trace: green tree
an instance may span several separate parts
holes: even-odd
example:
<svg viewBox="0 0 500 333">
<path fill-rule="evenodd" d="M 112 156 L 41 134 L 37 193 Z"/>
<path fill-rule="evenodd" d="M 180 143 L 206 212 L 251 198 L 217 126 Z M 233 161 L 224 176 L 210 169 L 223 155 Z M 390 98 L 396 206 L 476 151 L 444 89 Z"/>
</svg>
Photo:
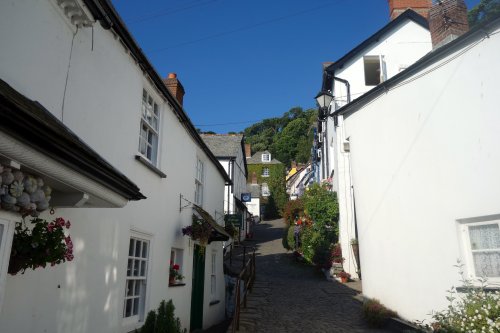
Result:
<svg viewBox="0 0 500 333">
<path fill-rule="evenodd" d="M 277 217 L 282 215 L 284 207 L 287 202 L 288 198 L 286 192 L 286 186 L 284 168 L 276 169 L 282 172 L 273 172 L 269 179 L 268 184 L 271 195 L 268 198 L 268 202 L 266 206 L 266 214 L 268 218 Z"/>
<path fill-rule="evenodd" d="M 309 129 L 309 125 L 306 119 L 302 118 L 291 120 L 283 130 L 283 131 L 276 136 L 274 141 L 271 147 L 271 151 L 276 158 L 286 165 L 290 165 L 291 160 L 295 160 L 298 152 L 299 143 L 304 136 L 307 137 Z"/>
<path fill-rule="evenodd" d="M 500 0 L 481 0 L 479 4 L 472 8 L 468 13 L 468 21 L 471 28 L 482 22 L 487 21 L 496 16 L 500 15 Z"/>
</svg>

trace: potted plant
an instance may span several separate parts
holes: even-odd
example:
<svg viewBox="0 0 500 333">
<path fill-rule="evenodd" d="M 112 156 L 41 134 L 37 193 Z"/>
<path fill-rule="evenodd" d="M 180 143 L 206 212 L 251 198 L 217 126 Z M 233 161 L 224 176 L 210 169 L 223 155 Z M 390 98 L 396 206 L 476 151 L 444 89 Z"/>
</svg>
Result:
<svg viewBox="0 0 500 333">
<path fill-rule="evenodd" d="M 176 283 L 180 283 L 184 277 L 179 271 L 180 270 L 180 266 L 177 264 L 172 264 L 170 265 L 169 276 L 169 284 L 171 285 Z"/>
<path fill-rule="evenodd" d="M 349 280 L 351 275 L 348 273 L 344 271 L 343 271 L 339 273 L 339 277 L 341 278 L 341 282 L 344 283 L 345 283 Z"/>
<path fill-rule="evenodd" d="M 351 245 L 356 263 L 357 271 L 359 278 L 361 278 L 361 270 L 360 263 L 359 250 L 359 246 L 358 239 L 354 238 L 352 239 L 351 240 Z"/>
<path fill-rule="evenodd" d="M 15 275 L 20 272 L 23 274 L 27 268 L 35 269 L 40 267 L 44 268 L 49 264 L 53 266 L 64 262 L 73 260 L 73 244 L 70 236 L 64 233 L 64 229 L 69 229 L 71 224 L 70 221 L 66 221 L 60 217 L 50 222 L 40 218 L 35 218 L 31 219 L 29 228 L 25 220 L 16 223 L 8 269 L 8 274 Z"/>
</svg>

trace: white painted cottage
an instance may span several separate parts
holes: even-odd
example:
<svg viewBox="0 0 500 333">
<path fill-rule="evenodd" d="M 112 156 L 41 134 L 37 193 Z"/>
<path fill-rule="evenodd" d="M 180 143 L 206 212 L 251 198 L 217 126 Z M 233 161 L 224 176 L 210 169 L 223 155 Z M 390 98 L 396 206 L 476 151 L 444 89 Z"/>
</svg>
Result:
<svg viewBox="0 0 500 333">
<path fill-rule="evenodd" d="M 55 215 L 71 220 L 71 235 L 74 246 L 74 261 L 13 276 L 6 275 L 13 224 L 21 215 L 0 209 L 0 302 L 0 333 L 59 332 L 131 332 L 142 324 L 148 311 L 157 308 L 161 300 L 172 299 L 183 327 L 189 330 L 208 327 L 224 319 L 225 297 L 221 241 L 210 242 L 202 257 L 196 244 L 180 232 L 182 228 L 191 224 L 194 213 L 212 222 L 224 213 L 223 188 L 231 182 L 225 171 L 197 133 L 182 107 L 183 88 L 173 75 L 163 82 L 139 47 L 108 0 L 9 0 L 0 2 L 0 77 L 1 81 L 0 132 L 0 163 L 46 179 L 53 186 Z M 169 284 L 170 264 L 179 264 L 184 283 Z M 39 216 L 52 219 L 48 209 Z M 216 239 L 227 239 L 227 235 L 218 233 Z M 203 209 L 193 210 L 193 203 Z"/>
<path fill-rule="evenodd" d="M 323 90 L 330 91 L 334 97 L 329 113 L 336 110 L 365 94 L 376 86 L 383 86 L 387 80 L 401 72 L 426 54 L 431 50 L 431 39 L 427 19 L 413 10 L 413 8 L 424 15 L 431 5 L 431 1 L 401 1 L 395 0 L 389 2 L 392 21 L 335 62 L 325 65 L 323 77 Z M 354 277 L 359 277 L 359 268 L 350 244 L 353 239 L 357 238 L 356 234 L 354 202 L 354 195 L 350 175 L 349 138 L 343 132 L 343 116 L 332 117 L 325 113 L 320 112 L 317 139 L 321 158 L 320 165 L 320 176 L 322 181 L 333 182 L 333 190 L 338 193 L 339 209 L 339 239 L 345 260 L 344 269 Z M 412 9 L 406 9 L 409 3 L 413 5 Z"/>
<path fill-rule="evenodd" d="M 251 215 L 245 203 L 252 199 L 247 190 L 247 185 L 246 181 L 248 172 L 247 167 L 245 154 L 244 135 L 230 134 L 226 135 L 222 134 L 210 135 L 212 134 L 202 134 L 201 137 L 219 161 L 231 179 L 231 184 L 226 185 L 224 195 L 224 213 L 233 217 L 237 217 L 234 224 L 238 224 L 237 219 L 240 224 L 235 226 L 240 229 L 240 238 L 245 239 L 246 234 L 250 232 L 250 225 L 247 220 Z"/>
<path fill-rule="evenodd" d="M 430 20 L 434 50 L 401 73 L 386 81 L 359 98 L 335 111 L 334 117 L 338 118 L 342 142 L 348 142 L 350 166 L 349 177 L 352 181 L 356 200 L 355 208 L 361 260 L 363 292 L 367 297 L 379 299 L 383 304 L 397 311 L 404 319 L 419 320 L 427 318 L 430 311 L 444 309 L 448 305 L 446 290 L 462 286 L 456 265 L 458 258 L 464 265 L 465 277 L 477 282 L 478 277 L 488 277 L 489 288 L 498 290 L 500 286 L 500 214 L 498 202 L 500 195 L 500 149 L 500 113 L 498 107 L 498 78 L 500 74 L 500 17 L 457 37 L 467 29 L 465 3 L 461 0 L 447 0 L 431 9 Z"/>
</svg>

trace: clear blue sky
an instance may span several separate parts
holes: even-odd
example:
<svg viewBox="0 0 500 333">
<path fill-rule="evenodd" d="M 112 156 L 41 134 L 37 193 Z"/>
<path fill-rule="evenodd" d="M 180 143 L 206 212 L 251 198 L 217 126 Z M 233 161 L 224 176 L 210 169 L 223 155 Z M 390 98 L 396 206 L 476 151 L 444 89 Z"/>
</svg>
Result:
<svg viewBox="0 0 500 333">
<path fill-rule="evenodd" d="M 262 119 L 280 116 L 292 107 L 299 106 L 305 109 L 315 107 L 314 97 L 320 89 L 322 76 L 322 62 L 336 60 L 389 22 L 388 0 L 248 0 L 151 0 L 145 1 L 111 0 L 131 32 L 160 75 L 165 78 L 169 72 L 175 72 L 185 89 L 184 107 L 194 125 L 205 131 L 211 130 L 218 133 L 237 132 Z M 469 9 L 481 0 L 465 0 Z"/>
</svg>

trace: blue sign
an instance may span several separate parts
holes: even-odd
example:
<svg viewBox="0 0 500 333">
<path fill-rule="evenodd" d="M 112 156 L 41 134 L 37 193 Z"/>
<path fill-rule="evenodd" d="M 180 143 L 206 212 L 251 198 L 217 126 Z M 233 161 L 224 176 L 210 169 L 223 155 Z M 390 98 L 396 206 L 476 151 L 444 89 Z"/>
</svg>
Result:
<svg viewBox="0 0 500 333">
<path fill-rule="evenodd" d="M 251 193 L 242 193 L 241 196 L 241 201 L 244 202 L 251 202 Z"/>
</svg>

